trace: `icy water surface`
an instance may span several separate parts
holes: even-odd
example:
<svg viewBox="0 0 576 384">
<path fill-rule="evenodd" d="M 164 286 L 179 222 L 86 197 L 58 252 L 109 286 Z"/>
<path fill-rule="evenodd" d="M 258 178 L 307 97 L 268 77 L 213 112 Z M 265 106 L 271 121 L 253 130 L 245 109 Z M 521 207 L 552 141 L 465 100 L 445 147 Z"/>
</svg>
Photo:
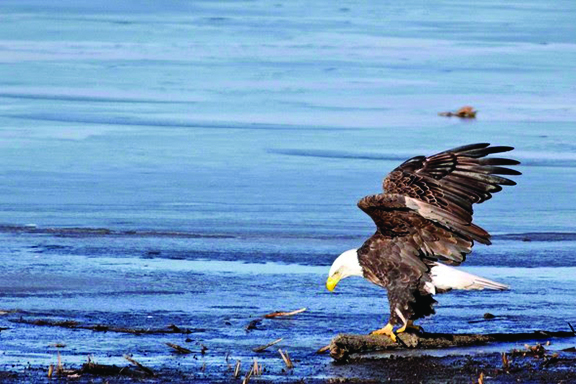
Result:
<svg viewBox="0 0 576 384">
<path fill-rule="evenodd" d="M 406 158 L 478 141 L 517 147 L 511 156 L 522 161 L 518 183 L 476 209 L 476 222 L 495 235 L 492 247 L 477 246 L 465 265 L 467 270 L 512 285 L 508 292 L 450 293 L 440 297 L 436 316 L 421 322 L 428 331 L 468 332 L 528 331 L 537 329 L 566 330 L 568 321 L 576 323 L 576 107 L 575 2 L 562 0 L 550 5 L 535 1 L 487 2 L 385 3 L 269 1 L 209 2 L 112 2 L 19 0 L 0 2 L 0 240 L 0 311 L 21 310 L 0 316 L 0 362 L 2 370 L 46 366 L 56 360 L 55 342 L 67 344 L 61 351 L 65 364 L 81 364 L 89 353 L 100 363 L 123 364 L 126 352 L 150 366 L 186 369 L 201 378 L 229 378 L 228 365 L 240 358 L 246 368 L 255 355 L 250 349 L 279 337 L 297 364 L 293 374 L 286 376 L 275 348 L 258 356 L 270 379 L 339 376 L 339 368 L 314 352 L 338 332 L 367 332 L 382 326 L 388 313 L 384 292 L 360 279 L 345 280 L 333 295 L 323 288 L 329 265 L 340 252 L 357 247 L 374 231 L 372 221 L 355 207 L 357 199 L 379 191 L 382 177 Z M 196 330 L 190 335 L 141 336 L 30 326 L 10 322 L 22 316 L 132 327 L 163 327 L 172 324 Z M 306 312 L 287 320 L 264 320 L 251 333 L 244 330 L 250 321 L 268 312 L 308 307 Z M 440 117 L 437 112 L 456 109 L 468 103 L 480 111 L 474 122 Z M 196 351 L 196 357 L 172 357 L 164 342 L 178 343 Z M 500 316 L 493 321 L 477 322 L 486 311 Z M 200 343 L 209 348 L 202 356 Z"/>
</svg>

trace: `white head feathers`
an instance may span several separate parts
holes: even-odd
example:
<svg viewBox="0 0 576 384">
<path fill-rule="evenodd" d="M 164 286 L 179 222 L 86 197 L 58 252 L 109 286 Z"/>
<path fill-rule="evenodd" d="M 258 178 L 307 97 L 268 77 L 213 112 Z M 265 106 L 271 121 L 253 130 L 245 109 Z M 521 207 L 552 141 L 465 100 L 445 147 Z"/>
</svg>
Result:
<svg viewBox="0 0 576 384">
<path fill-rule="evenodd" d="M 329 272 L 329 276 L 333 276 L 337 271 L 340 276 L 340 279 L 345 278 L 351 276 L 363 276 L 363 272 L 358 260 L 357 249 L 351 249 L 341 254 L 334 262 L 331 267 Z"/>
</svg>

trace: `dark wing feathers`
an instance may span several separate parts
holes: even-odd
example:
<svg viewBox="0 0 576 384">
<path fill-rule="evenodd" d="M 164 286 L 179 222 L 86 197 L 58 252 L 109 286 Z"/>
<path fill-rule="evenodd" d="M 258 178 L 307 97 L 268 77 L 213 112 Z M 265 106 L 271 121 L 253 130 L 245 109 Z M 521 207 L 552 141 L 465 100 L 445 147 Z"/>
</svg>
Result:
<svg viewBox="0 0 576 384">
<path fill-rule="evenodd" d="M 429 157 L 419 156 L 411 158 L 395 169 L 383 180 L 384 193 L 363 198 L 357 205 L 373 219 L 378 230 L 358 251 L 360 263 L 363 267 L 366 278 L 388 289 L 391 309 L 391 321 L 396 324 L 399 320 L 414 319 L 433 313 L 431 296 L 424 286 L 429 280 L 430 263 L 437 260 L 449 264 L 457 265 L 464 261 L 466 255 L 471 252 L 474 241 L 490 244 L 488 232 L 472 223 L 473 204 L 483 202 L 489 199 L 504 186 L 515 185 L 515 182 L 499 175 L 521 175 L 517 170 L 503 167 L 520 164 L 516 160 L 501 158 L 484 158 L 489 154 L 511 151 L 513 147 L 491 146 L 487 143 L 464 146 L 445 151 Z"/>
<path fill-rule="evenodd" d="M 471 233 L 475 227 L 482 231 L 478 226 L 471 227 L 455 221 L 450 222 L 450 213 L 444 212 L 449 216 L 441 217 L 437 208 L 429 205 L 430 211 L 423 208 L 418 210 L 409 208 L 414 202 L 421 205 L 425 204 L 400 195 L 393 195 L 382 194 L 364 197 L 357 205 L 372 218 L 378 227 L 377 233 L 382 240 L 389 239 L 400 248 L 392 250 L 396 252 L 403 247 L 417 250 L 409 254 L 418 259 L 424 257 L 430 260 L 440 260 L 448 264 L 460 264 L 471 250 L 473 243 L 473 238 L 484 235 L 484 231 L 479 234 Z M 447 222 L 446 226 L 440 225 L 434 221 L 435 217 L 440 222 Z M 462 236 L 460 232 L 470 233 L 472 236 Z M 388 252 L 386 258 L 396 257 Z M 449 224 L 460 231 L 452 230 L 448 225 Z M 455 216 L 453 220 L 459 220 Z M 403 262 L 409 262 L 405 258 Z"/>
<path fill-rule="evenodd" d="M 511 151 L 513 147 L 497 146 L 491 147 L 486 143 L 481 143 L 456 148 L 428 157 L 418 156 L 407 161 L 391 172 L 384 180 L 383 185 L 385 193 L 389 193 L 405 195 L 439 207 L 456 214 L 468 223 L 472 222 L 473 204 L 482 202 L 491 198 L 493 193 L 500 191 L 503 185 L 515 185 L 516 182 L 498 175 L 520 175 L 518 171 L 502 166 L 519 164 L 514 160 L 495 158 L 482 158 L 490 154 Z"/>
</svg>

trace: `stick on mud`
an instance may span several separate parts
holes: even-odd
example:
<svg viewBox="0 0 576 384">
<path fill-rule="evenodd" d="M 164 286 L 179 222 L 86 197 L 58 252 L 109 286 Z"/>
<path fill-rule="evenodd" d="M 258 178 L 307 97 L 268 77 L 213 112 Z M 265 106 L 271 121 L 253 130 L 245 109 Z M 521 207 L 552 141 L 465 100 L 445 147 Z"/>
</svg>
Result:
<svg viewBox="0 0 576 384">
<path fill-rule="evenodd" d="M 307 310 L 307 308 L 303 308 L 296 310 L 287 312 L 283 311 L 278 311 L 274 312 L 264 315 L 264 318 L 268 318 L 285 317 L 292 316 L 303 312 Z"/>
<path fill-rule="evenodd" d="M 291 360 L 287 351 L 283 351 L 280 349 L 278 349 L 279 352 L 282 358 L 285 363 L 287 368 L 290 369 L 294 368 L 294 366 Z"/>
<path fill-rule="evenodd" d="M 179 345 L 167 342 L 166 345 L 174 349 L 174 351 L 180 354 L 189 354 L 193 352 L 189 349 L 179 346 Z"/>
<path fill-rule="evenodd" d="M 279 338 L 267 344 L 256 347 L 252 349 L 254 353 L 255 352 L 262 352 L 268 348 L 282 341 L 284 339 L 280 338 Z"/>
<path fill-rule="evenodd" d="M 254 362 L 252 371 L 253 371 L 254 376 L 257 376 L 261 374 L 261 367 L 258 363 L 256 358 L 254 358 Z"/>
<path fill-rule="evenodd" d="M 147 374 L 151 376 L 155 376 L 154 372 L 152 370 L 145 366 L 140 363 L 129 356 L 128 355 L 124 355 L 124 358 L 131 363 L 135 365 L 143 371 L 147 373 Z"/>
<path fill-rule="evenodd" d="M 242 384 L 248 384 L 253 373 L 253 368 L 251 368 L 246 374 L 245 378 L 243 379 Z"/>
<path fill-rule="evenodd" d="M 234 377 L 237 379 L 240 373 L 241 364 L 241 360 L 237 360 L 234 371 Z"/>
</svg>

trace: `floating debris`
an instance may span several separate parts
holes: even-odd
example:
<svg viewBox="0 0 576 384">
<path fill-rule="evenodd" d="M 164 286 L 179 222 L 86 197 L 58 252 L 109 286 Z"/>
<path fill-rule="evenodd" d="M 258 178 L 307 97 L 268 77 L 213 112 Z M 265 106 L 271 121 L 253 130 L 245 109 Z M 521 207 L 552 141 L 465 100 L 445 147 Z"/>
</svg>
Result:
<svg viewBox="0 0 576 384">
<path fill-rule="evenodd" d="M 145 328 L 132 328 L 118 327 L 99 324 L 83 324 L 72 320 L 58 321 L 47 319 L 38 319 L 32 320 L 21 318 L 17 319 L 9 319 L 8 321 L 15 323 L 25 324 L 39 326 L 48 326 L 61 327 L 73 329 L 85 329 L 100 332 L 110 332 L 127 333 L 139 335 L 144 334 L 170 334 L 174 333 L 189 334 L 195 332 L 204 332 L 207 330 L 198 328 L 192 329 L 182 329 L 174 325 L 170 325 L 165 328 Z"/>
<path fill-rule="evenodd" d="M 268 318 L 285 317 L 292 316 L 303 312 L 307 310 L 307 308 L 302 308 L 300 309 L 288 312 L 282 311 L 278 311 L 274 312 L 264 315 L 264 318 Z"/>
<path fill-rule="evenodd" d="M 440 116 L 453 117 L 453 116 L 461 118 L 475 118 L 477 113 L 471 106 L 463 106 L 455 112 L 441 112 L 437 114 Z"/>
<path fill-rule="evenodd" d="M 262 322 L 262 318 L 258 318 L 251 321 L 250 322 L 246 327 L 246 332 L 248 332 L 252 330 L 257 329 L 258 325 Z"/>
</svg>

